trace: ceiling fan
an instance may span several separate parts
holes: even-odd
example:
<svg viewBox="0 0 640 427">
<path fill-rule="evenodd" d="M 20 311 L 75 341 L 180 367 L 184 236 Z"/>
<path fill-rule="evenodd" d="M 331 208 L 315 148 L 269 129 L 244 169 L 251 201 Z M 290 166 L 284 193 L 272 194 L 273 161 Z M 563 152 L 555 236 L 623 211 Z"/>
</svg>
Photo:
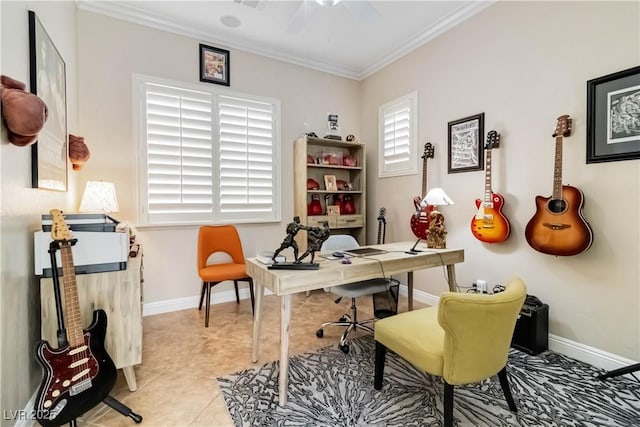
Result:
<svg viewBox="0 0 640 427">
<path fill-rule="evenodd" d="M 364 22 L 372 22 L 382 18 L 377 9 L 372 5 L 370 1 L 364 0 L 303 0 L 300 6 L 293 15 L 285 32 L 292 33 L 297 33 L 303 30 L 308 24 L 319 9 L 325 7 L 345 7 L 351 15 L 358 20 Z"/>
</svg>

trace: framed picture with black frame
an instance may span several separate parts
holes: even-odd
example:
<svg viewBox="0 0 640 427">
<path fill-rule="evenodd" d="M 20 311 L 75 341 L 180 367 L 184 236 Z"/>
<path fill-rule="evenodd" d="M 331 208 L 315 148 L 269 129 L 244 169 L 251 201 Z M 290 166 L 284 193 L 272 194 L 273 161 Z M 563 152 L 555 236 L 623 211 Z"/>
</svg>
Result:
<svg viewBox="0 0 640 427">
<path fill-rule="evenodd" d="M 230 52 L 227 50 L 211 46 L 200 44 L 200 81 L 228 86 L 230 86 Z"/>
<path fill-rule="evenodd" d="M 593 163 L 635 159 L 640 158 L 640 66 L 638 66 L 587 81 L 587 156 L 586 163 Z"/>
<path fill-rule="evenodd" d="M 48 109 L 48 117 L 42 129 L 39 133 L 37 142 L 32 145 L 32 188 L 62 191 L 67 191 L 67 160 L 68 156 L 67 147 L 66 77 L 66 69 L 64 60 L 34 12 L 29 10 L 28 14 L 29 26 L 30 81 L 30 90 L 44 101 Z"/>
<path fill-rule="evenodd" d="M 484 166 L 484 154 L 482 142 L 484 131 L 484 113 L 474 115 L 457 120 L 448 123 L 448 173 L 453 173 L 482 170 Z"/>
</svg>

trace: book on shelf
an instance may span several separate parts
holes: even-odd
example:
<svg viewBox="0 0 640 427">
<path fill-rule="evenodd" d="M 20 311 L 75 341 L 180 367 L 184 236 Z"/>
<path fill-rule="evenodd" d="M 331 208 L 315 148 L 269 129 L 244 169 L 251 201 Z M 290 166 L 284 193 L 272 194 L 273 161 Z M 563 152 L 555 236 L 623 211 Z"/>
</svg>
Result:
<svg viewBox="0 0 640 427">
<path fill-rule="evenodd" d="M 256 259 L 260 262 L 266 265 L 270 265 L 273 264 L 273 256 L 274 252 L 260 252 L 256 255 Z M 285 262 L 287 257 L 280 255 L 279 254 L 276 258 L 276 262 L 280 263 L 281 262 Z"/>
</svg>

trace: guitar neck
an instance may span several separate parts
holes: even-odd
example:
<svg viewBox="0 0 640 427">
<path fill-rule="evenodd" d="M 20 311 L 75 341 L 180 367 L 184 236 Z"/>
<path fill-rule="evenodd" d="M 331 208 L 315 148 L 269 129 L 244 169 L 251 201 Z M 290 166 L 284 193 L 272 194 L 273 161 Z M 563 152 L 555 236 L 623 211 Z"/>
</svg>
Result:
<svg viewBox="0 0 640 427">
<path fill-rule="evenodd" d="M 422 190 L 421 195 L 423 198 L 426 194 L 427 188 L 427 160 L 425 157 L 423 165 L 422 185 Z"/>
<path fill-rule="evenodd" d="M 554 170 L 554 177 L 553 192 L 552 199 L 562 199 L 562 160 L 563 144 L 563 140 L 562 136 L 557 136 L 556 139 L 555 151 Z"/>
<path fill-rule="evenodd" d="M 83 330 L 80 314 L 79 303 L 71 245 L 70 241 L 66 241 L 60 243 L 60 248 L 62 263 L 65 310 L 65 317 L 68 343 L 72 347 L 76 347 L 84 345 Z"/>
<path fill-rule="evenodd" d="M 486 162 L 485 185 L 485 195 L 484 200 L 485 204 L 491 204 L 493 199 L 492 194 L 492 164 L 491 159 L 492 159 L 491 155 L 492 151 L 490 150 L 486 150 Z"/>
</svg>

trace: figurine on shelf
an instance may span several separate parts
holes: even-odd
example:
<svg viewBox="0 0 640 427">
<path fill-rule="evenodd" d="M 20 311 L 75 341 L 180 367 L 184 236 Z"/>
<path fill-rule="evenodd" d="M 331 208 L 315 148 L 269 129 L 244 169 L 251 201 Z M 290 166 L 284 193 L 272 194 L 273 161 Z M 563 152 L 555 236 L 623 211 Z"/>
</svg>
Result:
<svg viewBox="0 0 640 427">
<path fill-rule="evenodd" d="M 296 263 L 301 263 L 306 256 L 311 255 L 310 263 L 313 264 L 314 259 L 316 251 L 320 251 L 323 243 L 327 240 L 330 235 L 330 231 L 329 227 L 328 222 L 325 221 L 322 228 L 318 227 L 314 227 L 306 228 L 308 231 L 309 244 L 307 249 L 300 257 L 296 259 Z"/>
<path fill-rule="evenodd" d="M 295 237 L 298 232 L 305 227 L 300 224 L 300 220 L 299 216 L 295 216 L 291 222 L 286 226 L 287 235 L 282 242 L 280 246 L 274 253 L 272 257 L 272 261 L 276 262 L 276 258 L 285 248 L 292 247 L 294 254 L 294 259 L 297 259 L 299 250 Z"/>
</svg>

